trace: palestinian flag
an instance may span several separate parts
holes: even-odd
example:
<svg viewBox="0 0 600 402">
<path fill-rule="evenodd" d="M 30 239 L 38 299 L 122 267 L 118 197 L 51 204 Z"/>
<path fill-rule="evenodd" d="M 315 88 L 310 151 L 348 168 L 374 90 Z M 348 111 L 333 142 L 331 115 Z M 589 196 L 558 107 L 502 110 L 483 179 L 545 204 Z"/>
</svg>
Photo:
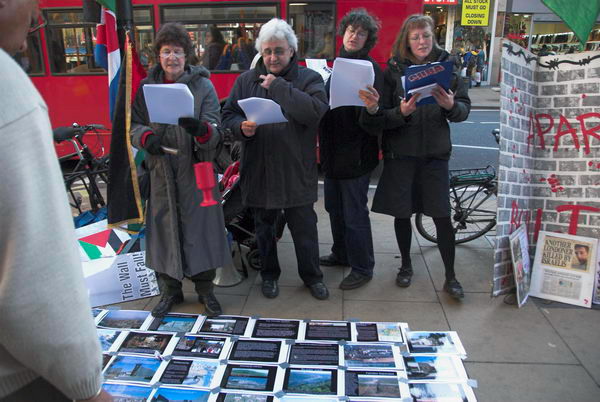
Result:
<svg viewBox="0 0 600 402">
<path fill-rule="evenodd" d="M 107 229 L 78 239 L 84 261 L 97 259 L 99 258 L 112 257 L 119 254 L 127 242 L 131 239 L 130 235 L 123 231 L 112 229 Z"/>
<path fill-rule="evenodd" d="M 126 32 L 124 45 L 119 84 L 119 88 L 112 125 L 113 129 L 111 139 L 109 173 L 109 181 L 107 194 L 108 202 L 108 221 L 109 227 L 119 227 L 128 226 L 131 231 L 133 224 L 138 226 L 143 223 L 143 211 L 137 174 L 136 160 L 140 163 L 140 156 L 131 144 L 131 107 L 141 81 L 146 75 L 145 71 L 139 60 L 131 39 L 132 32 Z"/>
</svg>

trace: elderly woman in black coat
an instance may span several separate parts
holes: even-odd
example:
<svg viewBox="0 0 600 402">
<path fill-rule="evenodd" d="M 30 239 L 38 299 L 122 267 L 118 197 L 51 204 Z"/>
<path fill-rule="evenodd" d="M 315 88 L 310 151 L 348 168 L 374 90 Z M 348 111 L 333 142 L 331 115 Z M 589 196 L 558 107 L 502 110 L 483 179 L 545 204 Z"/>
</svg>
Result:
<svg viewBox="0 0 600 402">
<path fill-rule="evenodd" d="M 459 299 L 465 296 L 462 287 L 456 278 L 454 268 L 455 247 L 454 231 L 450 216 L 448 164 L 452 149 L 449 122 L 458 122 L 466 120 L 470 111 L 470 101 L 465 83 L 461 78 L 455 62 L 449 91 L 437 86 L 433 91 L 434 104 L 417 105 L 418 94 L 406 101 L 401 78 L 409 66 L 434 62 L 453 61 L 451 56 L 436 44 L 433 31 L 435 26 L 430 16 L 412 15 L 404 23 L 395 42 L 385 75 L 383 98 L 383 109 L 374 115 L 364 114 L 365 123 L 383 130 L 382 140 L 384 167 L 373 202 L 372 211 L 395 216 L 394 228 L 402 259 L 402 264 L 396 279 L 397 286 L 406 287 L 410 285 L 413 272 L 410 256 L 410 249 L 412 232 L 410 218 L 413 213 L 421 211 L 432 217 L 436 227 L 439 249 L 445 268 L 445 281 L 443 289 L 453 297 Z M 366 105 L 375 105 L 380 100 L 376 91 L 365 91 L 362 95 Z"/>
</svg>

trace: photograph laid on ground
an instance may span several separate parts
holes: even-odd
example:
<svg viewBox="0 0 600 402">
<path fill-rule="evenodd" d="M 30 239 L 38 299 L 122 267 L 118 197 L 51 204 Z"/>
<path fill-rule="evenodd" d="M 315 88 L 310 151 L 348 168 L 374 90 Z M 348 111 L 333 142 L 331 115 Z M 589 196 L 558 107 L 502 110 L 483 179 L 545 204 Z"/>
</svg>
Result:
<svg viewBox="0 0 600 402">
<path fill-rule="evenodd" d="M 340 346 L 336 343 L 328 343 L 324 342 L 320 343 L 316 342 L 298 342 L 291 345 L 288 360 L 289 364 L 293 365 L 314 366 L 338 366 L 340 363 L 339 352 Z"/>
<path fill-rule="evenodd" d="M 198 390 L 179 388 L 173 388 L 160 386 L 152 396 L 151 401 L 154 402 L 176 402 L 185 401 L 204 402 L 209 400 L 210 395 L 210 391 L 204 390 Z"/>
<path fill-rule="evenodd" d="M 261 394 L 236 393 L 231 392 L 232 393 L 220 393 L 217 397 L 216 401 L 219 402 L 274 402 L 274 397 L 269 395 Z"/>
<path fill-rule="evenodd" d="M 216 361 L 200 360 L 196 359 L 192 360 L 174 359 L 170 359 L 161 376 L 159 381 L 164 384 L 181 385 L 195 387 L 210 388 L 217 369 L 220 364 Z"/>
<path fill-rule="evenodd" d="M 400 398 L 401 396 L 399 379 L 396 372 L 392 371 L 387 372 L 379 371 L 363 371 L 349 370 L 345 372 L 345 395 L 351 397 L 355 396 L 362 397 L 385 398 Z"/>
<path fill-rule="evenodd" d="M 173 356 L 177 356 L 194 358 L 219 359 L 224 357 L 227 348 L 228 338 L 203 336 L 187 335 L 179 339 L 172 353 Z"/>
<path fill-rule="evenodd" d="M 456 332 L 452 331 L 440 332 L 418 331 L 407 332 L 407 341 L 410 353 L 427 354 L 449 354 L 462 356 L 466 355 L 465 350 Z"/>
<path fill-rule="evenodd" d="M 419 355 L 421 356 L 405 356 L 403 357 L 408 379 L 410 382 L 423 381 L 438 381 L 455 382 L 466 381 L 468 378 L 462 362 L 460 358 L 456 356 Z"/>
<path fill-rule="evenodd" d="M 104 370 L 113 357 L 113 355 L 103 353 L 102 358 L 102 369 Z"/>
<path fill-rule="evenodd" d="M 124 310 L 109 310 L 107 314 L 102 318 L 98 324 L 99 327 L 127 329 L 140 329 L 144 323 L 150 316 L 150 312 L 146 311 Z"/>
<path fill-rule="evenodd" d="M 119 352 L 124 353 L 131 353 L 148 354 L 153 355 L 157 352 L 163 354 L 167 346 L 173 337 L 174 334 L 150 332 L 130 332 L 125 339 L 120 347 Z"/>
<path fill-rule="evenodd" d="M 267 338 L 290 339 L 297 339 L 300 324 L 300 320 L 288 320 L 266 319 L 258 319 L 255 324 L 252 337 L 259 338 Z"/>
<path fill-rule="evenodd" d="M 116 351 L 119 345 L 115 345 L 115 342 L 119 336 L 123 332 L 118 330 L 110 329 L 97 328 L 97 331 L 101 347 L 103 352 L 109 352 Z"/>
<path fill-rule="evenodd" d="M 217 334 L 238 335 L 242 336 L 245 332 L 249 321 L 249 317 L 231 316 L 220 316 L 217 318 L 206 318 L 197 333 L 212 333 Z"/>
<path fill-rule="evenodd" d="M 155 318 L 149 326 L 148 330 L 164 331 L 171 332 L 191 332 L 198 318 L 198 314 L 182 314 L 170 313 L 165 316 L 160 318 Z"/>
<path fill-rule="evenodd" d="M 344 352 L 344 360 L 343 364 L 349 367 L 368 367 L 391 368 L 397 367 L 394 353 L 392 345 L 380 344 L 346 344 L 343 346 Z"/>
<path fill-rule="evenodd" d="M 337 395 L 337 370 L 333 369 L 320 369 L 298 368 L 288 368 L 285 375 L 283 387 L 283 391 L 287 393 Z"/>
<path fill-rule="evenodd" d="M 146 402 L 153 390 L 153 388 L 146 386 L 118 383 L 104 383 L 102 386 L 104 390 L 108 392 L 113 397 L 114 401 L 142 402 Z"/>
<path fill-rule="evenodd" d="M 361 342 L 404 342 L 403 331 L 408 331 L 408 326 L 406 323 L 394 322 L 362 322 L 354 324 L 353 336 L 353 340 Z"/>
<path fill-rule="evenodd" d="M 307 323 L 304 338 L 308 340 L 343 340 L 350 341 L 351 339 L 350 322 L 330 321 L 311 321 Z"/>
<path fill-rule="evenodd" d="M 221 383 L 221 388 L 228 389 L 237 389 L 253 391 L 273 391 L 277 370 L 277 366 L 255 365 L 237 365 L 229 364 L 226 368 Z"/>
<path fill-rule="evenodd" d="M 473 391 L 469 386 L 463 384 L 445 383 L 411 383 L 409 386 L 410 393 L 413 399 L 413 402 L 430 402 L 434 401 L 455 402 L 475 402 L 476 400 Z"/>
<path fill-rule="evenodd" d="M 228 360 L 233 361 L 252 362 L 283 363 L 285 360 L 285 355 L 282 350 L 282 341 L 268 341 L 249 339 L 245 339 L 243 340 L 239 340 L 233 343 Z"/>
<path fill-rule="evenodd" d="M 135 382 L 150 383 L 157 371 L 162 361 L 153 357 L 125 355 L 118 355 L 109 365 L 105 371 L 104 376 L 106 380 L 127 381 Z"/>
</svg>

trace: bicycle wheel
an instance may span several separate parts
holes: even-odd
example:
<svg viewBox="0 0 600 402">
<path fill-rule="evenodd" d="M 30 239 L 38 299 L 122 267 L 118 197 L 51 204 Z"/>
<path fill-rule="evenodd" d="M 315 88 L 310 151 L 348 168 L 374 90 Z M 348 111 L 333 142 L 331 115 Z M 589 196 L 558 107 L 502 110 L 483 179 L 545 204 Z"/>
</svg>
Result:
<svg viewBox="0 0 600 402">
<path fill-rule="evenodd" d="M 491 230 L 496 224 L 496 206 L 495 184 L 492 182 L 475 185 L 459 185 L 451 187 L 450 192 L 451 214 L 451 219 L 455 234 L 455 244 L 459 244 L 469 242 L 482 236 Z M 437 235 L 435 225 L 433 219 L 421 213 L 416 215 L 415 222 L 417 230 L 421 236 L 432 242 L 437 243 Z"/>
</svg>

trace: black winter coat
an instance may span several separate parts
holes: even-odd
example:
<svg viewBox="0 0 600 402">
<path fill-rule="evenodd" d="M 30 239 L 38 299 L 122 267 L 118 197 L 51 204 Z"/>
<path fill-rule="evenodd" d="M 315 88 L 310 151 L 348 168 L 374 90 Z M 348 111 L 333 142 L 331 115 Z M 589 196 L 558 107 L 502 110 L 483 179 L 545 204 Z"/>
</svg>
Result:
<svg viewBox="0 0 600 402">
<path fill-rule="evenodd" d="M 365 107 L 351 106 L 345 106 L 327 111 L 321 122 L 319 132 L 319 144 L 321 168 L 327 178 L 338 179 L 347 179 L 360 177 L 374 169 L 378 163 L 379 149 L 377 135 L 380 131 L 367 125 L 363 127 L 360 123 L 360 115 L 367 112 Z M 360 58 L 370 61 L 373 65 L 375 76 L 374 87 L 381 94 L 383 90 L 384 78 L 381 68 L 368 56 Z M 330 91 L 330 81 L 328 81 L 326 89 L 328 96 Z"/>
<path fill-rule="evenodd" d="M 400 61 L 393 57 L 388 62 L 388 67 L 384 73 L 383 110 L 373 116 L 367 114 L 361 115 L 361 123 L 372 130 L 377 129 L 383 130 L 382 146 L 384 159 L 407 156 L 433 158 L 449 160 L 452 148 L 448 122 L 460 122 L 467 119 L 470 111 L 471 104 L 468 94 L 467 86 L 460 76 L 460 71 L 455 66 L 451 82 L 450 88 L 454 94 L 454 106 L 449 112 L 435 103 L 418 106 L 415 112 L 405 118 L 399 111 L 400 99 L 404 97 L 404 89 L 400 78 L 405 75 L 405 71 L 412 63 L 408 60 Z M 439 53 L 436 60 L 441 62 L 451 60 L 448 51 L 432 50 Z"/>
<path fill-rule="evenodd" d="M 229 128 L 237 139 L 242 140 L 242 152 L 240 168 L 240 180 L 243 204 L 247 206 L 269 209 L 280 209 L 312 204 L 317 201 L 318 174 L 316 160 L 316 144 L 318 123 L 327 109 L 327 98 L 321 76 L 316 72 L 298 65 L 295 54 L 289 65 L 271 84 L 269 90 L 261 88 L 259 75 L 268 74 L 261 58 L 258 62 L 255 69 L 249 70 L 238 77 L 223 110 L 222 116 L 223 126 Z M 263 125 L 258 127 L 254 136 L 245 138 L 241 131 L 241 123 L 246 120 L 245 114 L 239 106 L 237 100 L 255 97 L 271 99 L 280 105 L 288 122 Z"/>
</svg>

